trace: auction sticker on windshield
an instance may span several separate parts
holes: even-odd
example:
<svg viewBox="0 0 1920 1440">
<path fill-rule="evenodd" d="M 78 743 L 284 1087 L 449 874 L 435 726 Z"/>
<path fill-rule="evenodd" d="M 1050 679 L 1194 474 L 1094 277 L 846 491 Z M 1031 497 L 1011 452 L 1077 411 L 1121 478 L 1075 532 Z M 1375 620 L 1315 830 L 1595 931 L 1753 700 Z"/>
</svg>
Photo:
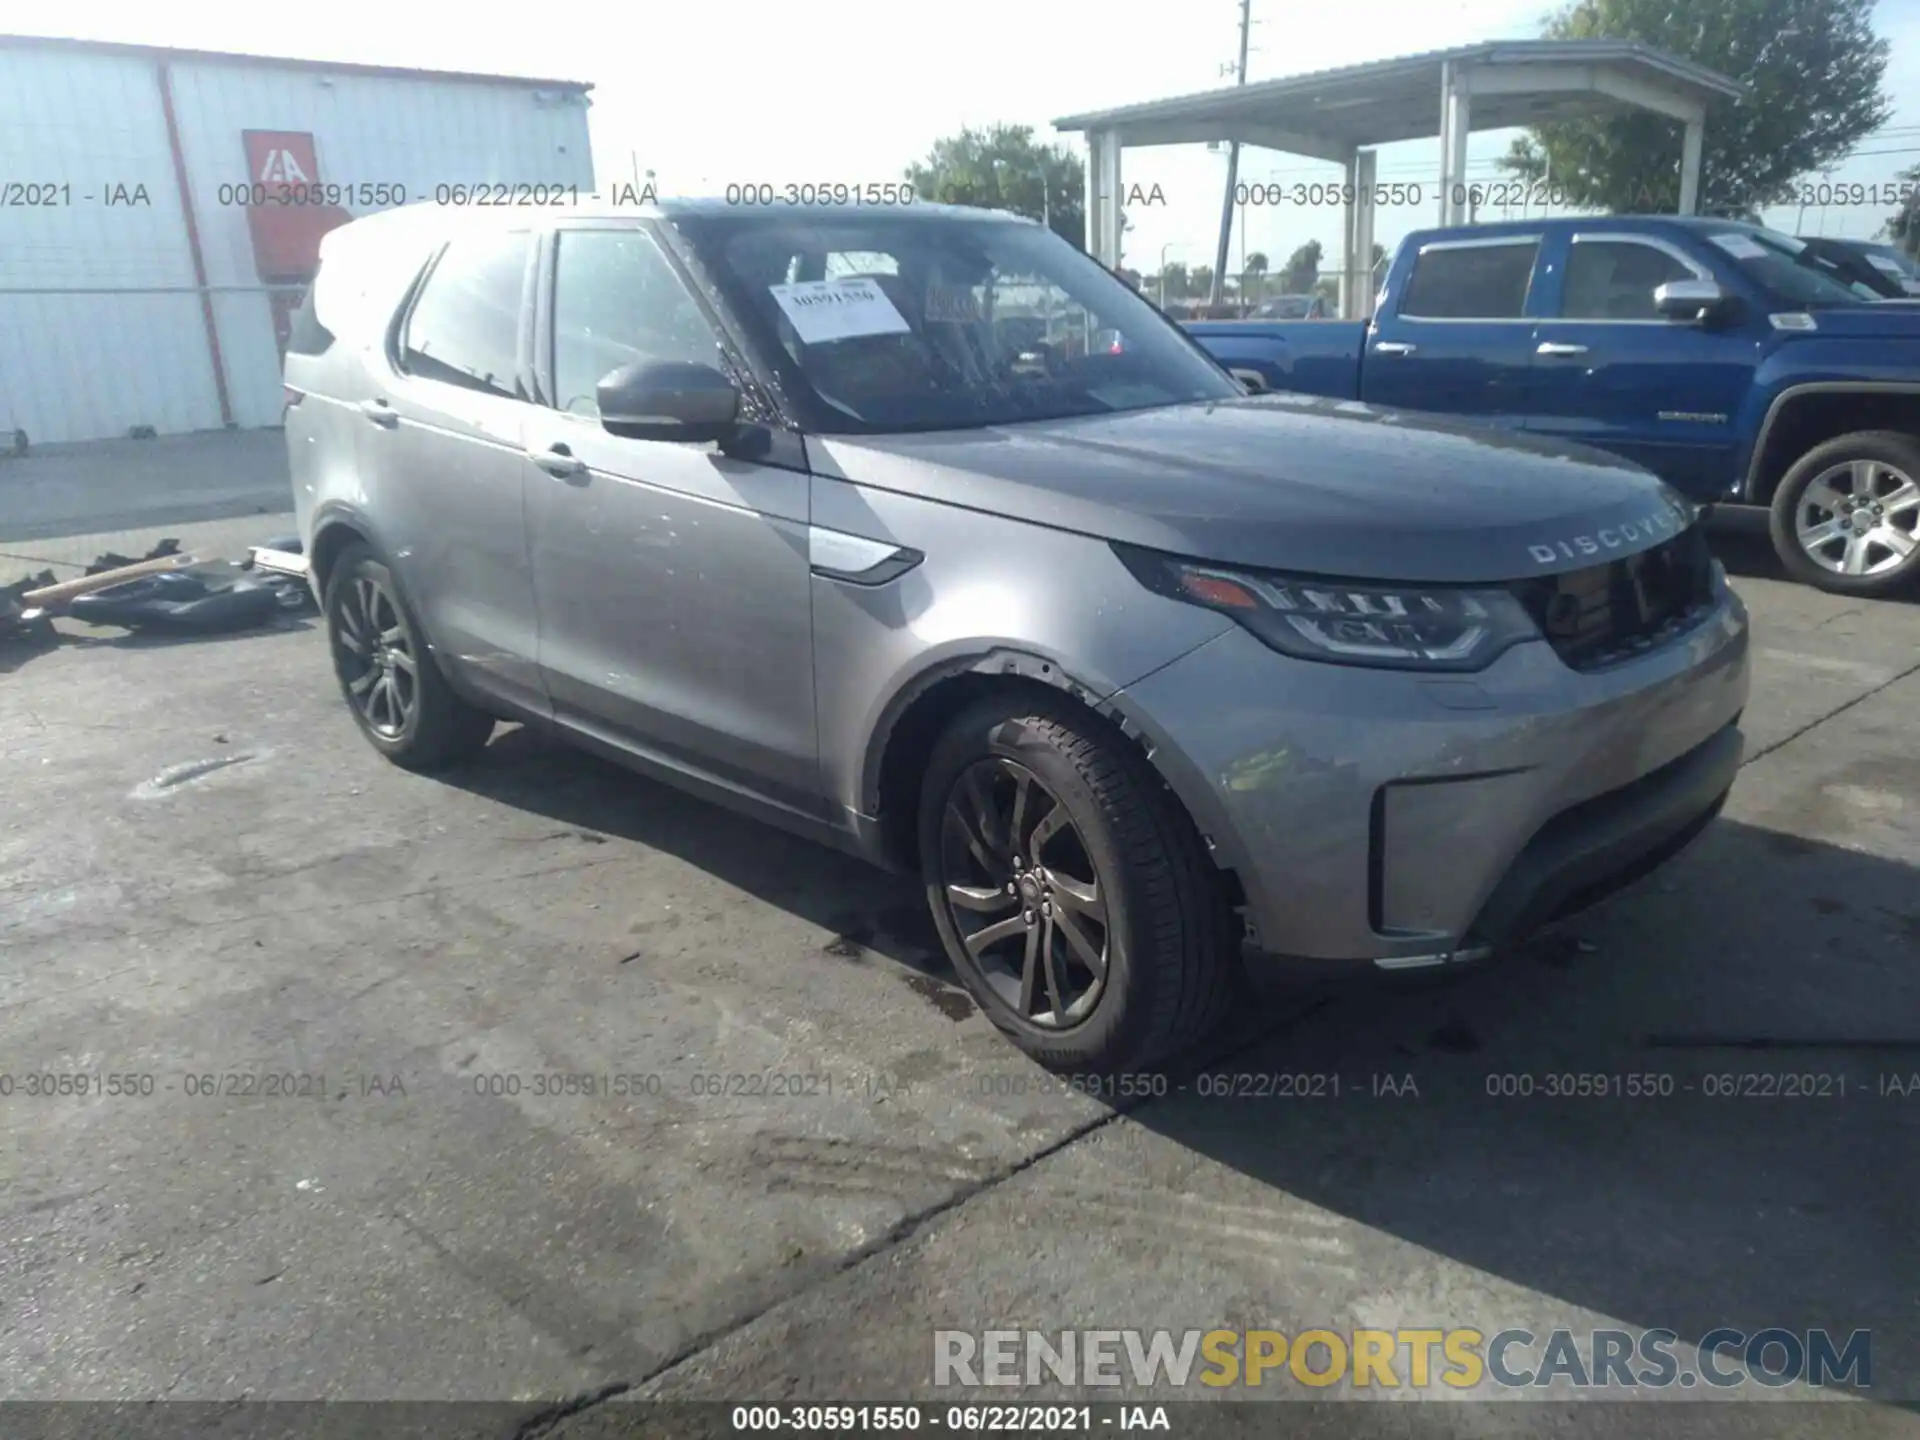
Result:
<svg viewBox="0 0 1920 1440">
<path fill-rule="evenodd" d="M 804 344 L 812 344 L 872 335 L 909 333 L 910 326 L 880 287 L 869 277 L 775 284 L 768 288 Z"/>
<path fill-rule="evenodd" d="M 1767 249 L 1746 235 L 1723 233 L 1711 236 L 1712 241 L 1727 253 L 1738 259 L 1765 258 Z"/>
</svg>

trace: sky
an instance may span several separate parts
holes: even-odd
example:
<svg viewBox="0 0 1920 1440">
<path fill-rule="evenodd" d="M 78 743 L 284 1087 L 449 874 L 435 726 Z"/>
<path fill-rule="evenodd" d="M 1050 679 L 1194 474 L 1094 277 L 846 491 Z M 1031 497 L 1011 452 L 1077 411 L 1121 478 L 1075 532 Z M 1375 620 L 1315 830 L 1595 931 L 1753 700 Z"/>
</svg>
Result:
<svg viewBox="0 0 1920 1440">
<path fill-rule="evenodd" d="M 39 13 L 34 33 L 368 63 L 533 75 L 593 82 L 591 121 L 597 175 L 603 183 L 652 169 L 662 193 L 720 193 L 729 184 L 894 181 L 939 138 L 965 127 L 1018 122 L 1080 150 L 1079 136 L 1054 136 L 1054 117 L 1229 84 L 1239 25 L 1239 0 L 972 0 L 957 11 L 884 0 L 715 0 L 699 5 L 579 0 L 555 9 L 552 26 L 489 23 L 512 12 L 470 8 L 470 23 L 448 23 L 449 10 L 377 0 L 332 0 L 314 9 L 176 0 L 164 7 L 118 0 L 66 0 Z M 1549 8 L 1535 0 L 1372 0 L 1303 6 L 1252 0 L 1251 81 L 1481 41 L 1535 37 Z M 1122 183 L 1159 186 L 1167 204 L 1131 208 L 1124 263 L 1150 274 L 1165 260 L 1212 263 L 1224 182 L 1224 158 L 1197 145 L 1126 150 Z M 1886 88 L 1899 106 L 1887 134 L 1858 147 L 1865 153 L 1836 171 L 1833 179 L 1883 181 L 1920 159 L 1920 0 L 1879 0 L 1875 27 L 1894 42 Z M 1316 237 L 1336 264 L 1341 211 L 1246 206 L 1229 265 L 1258 250 L 1277 268 L 1298 244 Z M 1886 219 L 1883 207 L 1770 212 L 1768 222 L 1790 231 L 1868 237 Z M 1240 166 L 1243 180 L 1339 181 L 1337 167 L 1261 149 L 1246 150 Z M 1379 180 L 1436 181 L 1437 139 L 1381 147 Z M 1513 132 L 1479 132 L 1469 138 L 1469 177 L 1491 179 Z M 1390 247 L 1404 230 L 1435 223 L 1433 199 L 1419 209 L 1384 210 L 1376 217 L 1376 239 Z"/>
</svg>

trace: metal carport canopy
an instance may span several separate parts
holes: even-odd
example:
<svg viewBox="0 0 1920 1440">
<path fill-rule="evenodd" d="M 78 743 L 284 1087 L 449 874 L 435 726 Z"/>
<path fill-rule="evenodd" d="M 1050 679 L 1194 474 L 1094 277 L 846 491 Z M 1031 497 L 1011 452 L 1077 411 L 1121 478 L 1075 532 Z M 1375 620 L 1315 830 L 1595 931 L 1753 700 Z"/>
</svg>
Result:
<svg viewBox="0 0 1920 1440">
<path fill-rule="evenodd" d="M 1741 98 L 1746 87 L 1726 75 L 1639 43 L 1602 40 L 1488 42 L 1064 117 L 1053 122 L 1057 130 L 1088 135 L 1086 210 L 1088 250 L 1109 266 L 1119 263 L 1122 195 L 1120 152 L 1126 146 L 1236 141 L 1344 165 L 1352 194 L 1367 201 L 1346 206 L 1342 313 L 1359 315 L 1370 287 L 1348 284 L 1371 254 L 1374 154 L 1370 146 L 1437 136 L 1442 140 L 1439 223 L 1456 224 L 1463 218 L 1466 137 L 1471 131 L 1525 127 L 1547 121 L 1646 110 L 1672 117 L 1683 125 L 1679 212 L 1695 211 L 1706 109 L 1715 100 Z"/>
</svg>

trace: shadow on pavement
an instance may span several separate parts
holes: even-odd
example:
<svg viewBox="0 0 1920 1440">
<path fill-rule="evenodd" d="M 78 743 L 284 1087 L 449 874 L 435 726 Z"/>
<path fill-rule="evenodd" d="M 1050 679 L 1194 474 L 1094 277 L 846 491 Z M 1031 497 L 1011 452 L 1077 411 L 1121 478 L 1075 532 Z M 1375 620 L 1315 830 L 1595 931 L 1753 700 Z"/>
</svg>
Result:
<svg viewBox="0 0 1920 1440">
<path fill-rule="evenodd" d="M 1914 1281 L 1920 1262 L 1911 1197 L 1920 1182 L 1920 880 L 1910 866 L 1722 819 L 1668 870 L 1517 952 L 1441 986 L 1415 990 L 1361 986 L 1215 1068 L 1247 1075 L 1339 1076 L 1339 1099 L 1176 1099 L 1135 1110 L 1132 1119 L 1190 1151 L 1447 1260 L 1634 1327 L 1669 1327 L 1687 1341 L 1720 1326 L 1872 1332 L 1875 1398 L 1920 1399 Z M 1498 1327 L 1519 1317 L 1451 1313 L 1446 1322 Z"/>
<path fill-rule="evenodd" d="M 1913 1198 L 1920 1186 L 1920 877 L 1902 863 L 1722 818 L 1668 868 L 1507 956 L 1435 983 L 1368 977 L 1316 993 L 1319 1005 L 1269 1003 L 1205 1069 L 1227 1075 L 1338 1077 L 1338 1098 L 1200 1097 L 1194 1090 L 1128 1109 L 1131 1120 L 1191 1152 L 1447 1260 L 1613 1322 L 1674 1330 L 1685 1344 L 1715 1328 L 1872 1331 L 1875 1398 L 1920 1397 L 1912 1356 L 1920 1331 L 1913 1284 L 1920 1262 Z M 673 855 L 841 937 L 852 962 L 875 952 L 947 988 L 955 985 L 914 886 L 518 728 L 497 736 L 485 760 L 450 777 L 460 787 L 576 827 L 632 839 Z M 1499 1327 L 1519 1317 L 1448 1313 L 1435 1321 Z"/>
<path fill-rule="evenodd" d="M 1736 578 L 1764 579 L 1785 584 L 1799 584 L 1788 575 L 1766 535 L 1733 531 L 1725 531 L 1712 534 L 1712 550 L 1724 563 L 1730 575 Z M 1887 598 L 1912 603 L 1920 600 L 1920 587 L 1912 587 L 1906 594 Z"/>
<path fill-rule="evenodd" d="M 941 948 L 916 881 L 886 874 L 855 859 L 687 795 L 524 726 L 499 730 L 481 760 L 444 776 L 449 784 L 580 829 L 624 837 L 678 858 L 836 935 L 828 950 L 858 964 L 873 953 L 943 982 L 964 997 Z"/>
</svg>

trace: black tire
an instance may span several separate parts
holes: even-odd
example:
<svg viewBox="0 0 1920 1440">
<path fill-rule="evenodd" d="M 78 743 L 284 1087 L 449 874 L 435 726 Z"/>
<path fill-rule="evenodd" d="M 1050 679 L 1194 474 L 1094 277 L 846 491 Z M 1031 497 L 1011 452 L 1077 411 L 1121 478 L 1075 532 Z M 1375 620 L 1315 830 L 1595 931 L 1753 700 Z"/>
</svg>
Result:
<svg viewBox="0 0 1920 1440">
<path fill-rule="evenodd" d="M 369 545 L 354 541 L 337 557 L 326 587 L 325 618 L 331 656 L 342 693 L 360 730 L 376 750 L 398 765 L 417 771 L 436 770 L 470 758 L 483 749 L 495 725 L 494 718 L 454 695 L 428 645 L 423 627 L 408 605 L 389 567 Z M 390 684 L 391 706 L 376 698 L 384 684 Z"/>
<path fill-rule="evenodd" d="M 1912 544 L 1904 560 L 1886 543 L 1888 525 L 1896 534 L 1920 539 L 1920 438 L 1894 431 L 1860 431 L 1833 439 L 1811 449 L 1787 471 L 1774 495 L 1770 509 L 1770 537 L 1784 567 L 1794 579 L 1840 595 L 1873 598 L 1896 595 L 1920 581 L 1920 543 Z M 1904 507 L 1889 513 L 1885 502 L 1902 482 L 1905 486 Z M 1855 554 L 1866 573 L 1850 574 L 1834 568 Z M 1841 501 L 1841 509 L 1819 503 L 1822 493 Z M 1808 538 L 1824 530 L 1832 532 L 1825 541 L 1810 544 Z M 1869 527 L 1864 534 L 1845 528 L 1851 524 Z M 1853 467 L 1870 467 L 1864 480 Z"/>
<path fill-rule="evenodd" d="M 1057 1072 L 1090 1074 L 1134 1073 L 1186 1051 L 1218 1025 L 1243 977 L 1223 892 L 1190 819 L 1139 752 L 1099 719 L 1065 701 L 1014 693 L 981 701 L 956 718 L 933 749 L 921 789 L 919 845 L 929 906 L 950 960 L 986 1015 L 1028 1055 Z M 976 832 L 996 864 L 1015 876 L 1006 839 L 1017 828 L 1026 833 L 1018 850 L 1045 860 L 1024 878 L 1050 900 L 1020 895 L 985 864 L 949 803 L 974 814 L 969 787 L 977 780 L 999 812 Z M 1035 945 L 1059 958 L 1057 994 L 1040 979 L 1026 992 L 1019 978 L 1040 962 Z M 1087 943 L 1099 935 L 1104 978 L 1078 959 L 1071 932 Z M 1042 805 L 1049 799 L 1063 807 L 1068 825 L 1037 839 L 1053 818 Z M 1011 922 L 1024 927 L 975 951 L 982 932 Z M 1080 897 L 1090 893 L 1102 900 L 1100 924 Z M 1090 983 L 1080 1000 L 1068 998 L 1083 974 Z M 957 885 L 967 898 L 963 909 L 948 894 Z M 1052 919 L 1027 922 L 1043 903 Z M 1024 774 L 1028 810 L 1016 798 Z"/>
</svg>

